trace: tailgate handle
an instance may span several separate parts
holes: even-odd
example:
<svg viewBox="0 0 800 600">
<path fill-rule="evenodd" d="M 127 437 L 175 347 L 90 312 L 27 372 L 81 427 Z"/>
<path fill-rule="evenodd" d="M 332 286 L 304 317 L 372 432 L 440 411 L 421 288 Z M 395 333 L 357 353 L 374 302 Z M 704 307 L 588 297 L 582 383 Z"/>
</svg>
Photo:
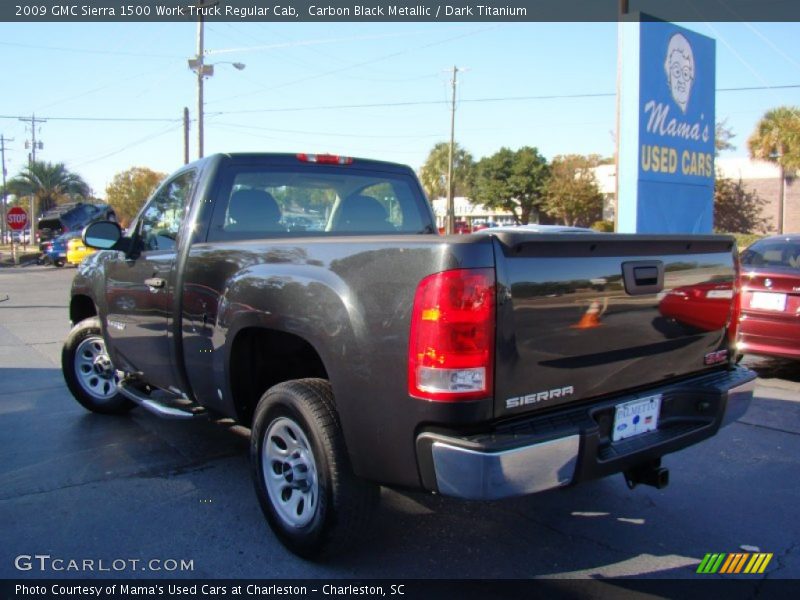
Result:
<svg viewBox="0 0 800 600">
<path fill-rule="evenodd" d="M 164 287 L 166 283 L 165 279 L 157 278 L 149 278 L 144 280 L 144 282 L 149 288 L 159 289 Z"/>
<path fill-rule="evenodd" d="M 623 278 L 626 292 L 630 295 L 636 295 L 655 294 L 661 291 L 664 285 L 664 266 L 662 261 L 630 261 L 622 264 Z"/>
</svg>

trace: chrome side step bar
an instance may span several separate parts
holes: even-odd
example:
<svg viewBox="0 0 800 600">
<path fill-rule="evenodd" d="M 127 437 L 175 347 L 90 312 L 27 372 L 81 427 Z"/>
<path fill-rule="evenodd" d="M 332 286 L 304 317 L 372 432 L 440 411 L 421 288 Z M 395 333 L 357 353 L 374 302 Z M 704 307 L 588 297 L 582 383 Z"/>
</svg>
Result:
<svg viewBox="0 0 800 600">
<path fill-rule="evenodd" d="M 176 400 L 181 400 L 187 403 L 186 408 L 168 405 L 166 402 L 155 399 L 130 385 L 123 380 L 119 383 L 117 388 L 120 393 L 144 409 L 160 417 L 170 419 L 191 419 L 207 415 L 206 411 L 201 407 L 194 405 L 187 399 L 175 397 Z"/>
</svg>

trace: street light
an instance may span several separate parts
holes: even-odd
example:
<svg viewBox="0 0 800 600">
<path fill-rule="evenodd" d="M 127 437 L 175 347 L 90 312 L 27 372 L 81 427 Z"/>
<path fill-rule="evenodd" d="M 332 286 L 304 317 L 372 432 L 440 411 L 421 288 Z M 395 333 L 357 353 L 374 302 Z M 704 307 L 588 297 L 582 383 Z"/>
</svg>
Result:
<svg viewBox="0 0 800 600">
<path fill-rule="evenodd" d="M 214 72 L 214 64 L 205 64 L 204 61 L 205 56 L 204 47 L 204 21 L 201 15 L 198 20 L 197 39 L 197 53 L 195 57 L 188 60 L 189 69 L 196 73 L 197 79 L 197 96 L 198 104 L 197 108 L 198 116 L 198 158 L 204 157 L 204 96 L 203 83 L 205 78 L 213 76 Z M 230 64 L 236 69 L 240 71 L 246 67 L 245 63 L 222 61 L 215 64 Z M 207 6 L 217 3 L 216 2 L 204 5 Z"/>
</svg>

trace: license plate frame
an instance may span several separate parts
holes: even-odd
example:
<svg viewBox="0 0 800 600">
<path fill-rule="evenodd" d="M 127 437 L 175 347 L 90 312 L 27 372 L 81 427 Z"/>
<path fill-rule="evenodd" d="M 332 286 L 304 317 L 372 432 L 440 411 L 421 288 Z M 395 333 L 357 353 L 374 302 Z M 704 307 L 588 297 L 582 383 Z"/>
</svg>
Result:
<svg viewBox="0 0 800 600">
<path fill-rule="evenodd" d="M 787 294 L 783 293 L 765 292 L 755 291 L 752 295 L 750 303 L 750 308 L 770 311 L 773 312 L 784 312 L 786 308 Z"/>
<path fill-rule="evenodd" d="M 661 393 L 621 403 L 615 406 L 614 419 L 612 429 L 612 442 L 616 442 L 656 430 L 658 426 L 662 397 Z"/>
</svg>

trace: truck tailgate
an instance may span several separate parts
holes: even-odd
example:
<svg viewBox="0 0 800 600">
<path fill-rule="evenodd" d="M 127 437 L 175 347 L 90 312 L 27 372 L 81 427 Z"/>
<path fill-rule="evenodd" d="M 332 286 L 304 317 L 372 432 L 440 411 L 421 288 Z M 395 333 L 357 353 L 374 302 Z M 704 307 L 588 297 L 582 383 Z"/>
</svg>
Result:
<svg viewBox="0 0 800 600">
<path fill-rule="evenodd" d="M 733 239 L 723 236 L 661 236 L 589 234 L 538 234 L 498 233 L 495 238 L 498 296 L 496 364 L 495 371 L 495 416 L 510 416 L 640 388 L 720 367 L 725 355 L 713 353 L 727 349 L 726 325 L 731 311 L 735 272 Z"/>
</svg>

